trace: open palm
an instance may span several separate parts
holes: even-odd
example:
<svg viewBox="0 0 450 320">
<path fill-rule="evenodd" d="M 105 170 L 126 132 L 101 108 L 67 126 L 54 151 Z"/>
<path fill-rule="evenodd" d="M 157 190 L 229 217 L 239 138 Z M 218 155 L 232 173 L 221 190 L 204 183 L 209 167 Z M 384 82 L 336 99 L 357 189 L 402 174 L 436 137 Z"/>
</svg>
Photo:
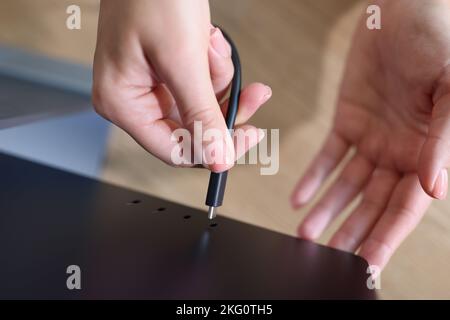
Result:
<svg viewBox="0 0 450 320">
<path fill-rule="evenodd" d="M 361 201 L 330 240 L 330 246 L 352 252 L 357 252 L 372 264 L 384 267 L 398 246 L 419 222 L 430 204 L 432 197 L 442 199 L 446 198 L 448 181 L 446 169 L 449 165 L 450 153 L 450 37 L 447 32 L 450 28 L 450 2 L 442 1 L 401 0 L 397 1 L 378 1 L 382 11 L 382 30 L 369 30 L 366 26 L 365 19 L 361 20 L 350 52 L 340 94 L 333 128 L 319 153 L 295 189 L 291 199 L 293 206 L 298 208 L 310 201 L 324 182 L 351 151 L 352 155 L 334 182 L 308 214 L 298 229 L 299 236 L 312 240 L 317 239 L 330 224 L 357 195 L 362 194 Z"/>
</svg>

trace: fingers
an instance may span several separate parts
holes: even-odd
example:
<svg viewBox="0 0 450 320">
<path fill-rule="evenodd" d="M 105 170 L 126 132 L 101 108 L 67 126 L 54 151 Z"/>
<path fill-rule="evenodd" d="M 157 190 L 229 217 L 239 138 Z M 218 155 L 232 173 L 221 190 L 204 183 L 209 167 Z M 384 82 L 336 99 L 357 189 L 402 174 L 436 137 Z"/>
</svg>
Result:
<svg viewBox="0 0 450 320">
<path fill-rule="evenodd" d="M 139 127 L 135 126 L 130 127 L 127 131 L 136 141 L 139 144 L 153 155 L 166 163 L 170 165 L 175 165 L 181 167 L 192 167 L 191 156 L 184 154 L 179 154 L 178 142 L 174 137 L 174 131 L 178 129 L 183 130 L 178 123 L 170 119 L 159 119 L 148 125 Z M 180 157 L 185 161 L 175 162 L 175 159 L 179 159 Z M 178 152 L 178 153 L 175 157 L 174 152 Z"/>
<path fill-rule="evenodd" d="M 165 83 L 176 100 L 183 126 L 193 133 L 195 124 L 201 125 L 202 132 L 211 132 L 211 139 L 203 142 L 203 153 L 198 150 L 194 150 L 196 161 L 203 160 L 204 165 L 212 171 L 219 172 L 229 169 L 233 165 L 235 156 L 233 143 L 226 126 L 225 120 L 220 109 L 212 83 L 209 64 L 209 38 L 205 48 L 203 42 L 195 39 L 180 43 L 175 53 L 173 49 L 155 54 L 152 61 L 158 74 Z M 214 154 L 214 162 L 209 158 Z M 220 139 L 213 139 L 220 136 Z"/>
<path fill-rule="evenodd" d="M 222 100 L 226 93 L 233 77 L 234 71 L 233 64 L 231 58 L 231 48 L 219 28 L 212 27 L 211 32 L 211 36 L 209 52 L 209 58 L 211 79 L 218 101 Z M 236 125 L 242 124 L 249 120 L 252 115 L 256 112 L 259 107 L 270 99 L 272 95 L 272 91 L 269 86 L 259 83 L 253 83 L 242 89 L 238 113 L 236 119 Z M 222 113 L 225 117 L 228 109 L 228 99 L 221 104 Z"/>
<path fill-rule="evenodd" d="M 232 54 L 230 45 L 226 40 L 219 28 L 214 27 L 211 29 L 210 44 L 208 53 L 209 59 L 210 74 L 213 87 L 218 101 L 221 101 L 227 91 L 234 74 L 234 69 L 231 57 Z"/>
<path fill-rule="evenodd" d="M 313 240 L 317 239 L 330 224 L 337 215 L 359 194 L 369 179 L 373 171 L 374 167 L 367 159 L 357 153 L 347 164 L 338 178 L 314 207 L 307 215 L 302 223 L 299 227 L 298 232 L 299 236 L 304 239 Z"/>
<path fill-rule="evenodd" d="M 196 28 L 192 23 L 187 31 L 179 28 L 184 23 L 178 23 L 173 31 L 174 36 L 168 38 L 142 37 L 134 48 L 138 58 L 130 59 L 134 62 L 121 66 L 115 72 L 103 73 L 100 89 L 93 92 L 101 93 L 101 98 L 95 98 L 98 112 L 125 130 L 148 151 L 169 164 L 178 165 L 171 160 L 171 153 L 176 144 L 171 137 L 174 130 L 187 128 L 193 133 L 196 122 L 200 122 L 202 133 L 201 140 L 202 152 L 194 151 L 196 155 L 193 160 L 203 162 L 204 166 L 216 172 L 227 170 L 235 163 L 235 149 L 218 102 L 226 93 L 234 72 L 231 57 L 231 48 L 219 29 L 213 28 L 206 33 L 204 27 Z M 271 95 L 270 89 L 260 84 L 254 84 L 243 90 L 237 120 L 237 125 L 244 123 Z M 213 129 L 221 135 L 206 133 Z M 256 144 L 252 139 L 250 146 Z M 248 126 L 246 131 L 253 131 Z M 130 60 L 128 54 L 125 62 Z M 113 79 L 121 79 L 120 82 Z"/>
<path fill-rule="evenodd" d="M 173 132 L 181 127 L 178 122 L 165 118 L 175 109 L 173 98 L 164 85 L 159 85 L 154 90 L 143 95 L 136 96 L 135 94 L 124 95 L 116 92 L 106 91 L 101 96 L 97 97 L 95 105 L 100 107 L 96 109 L 101 113 L 109 113 L 107 114 L 101 114 L 120 127 L 136 140 L 136 142 L 149 152 L 169 165 L 173 165 L 172 154 L 177 145 L 177 141 L 173 139 Z M 104 105 L 111 107 L 105 111 Z"/>
<path fill-rule="evenodd" d="M 270 87 L 266 85 L 259 83 L 254 83 L 245 87 L 242 91 L 240 97 L 239 103 L 239 107 L 236 119 L 236 126 L 243 124 L 249 120 L 260 107 L 270 99 L 272 95 L 272 91 Z M 228 108 L 228 99 L 222 103 L 221 109 L 224 116 L 226 116 Z"/>
<path fill-rule="evenodd" d="M 263 130 L 257 128 L 251 125 L 246 124 L 236 127 L 233 133 L 233 138 L 235 149 L 236 156 L 236 160 L 237 160 L 244 156 L 247 152 L 258 144 L 263 139 L 265 135 Z"/>
<path fill-rule="evenodd" d="M 442 199 L 446 198 L 448 187 L 448 178 L 447 169 L 450 164 L 450 94 L 440 99 L 433 109 L 431 122 L 427 138 L 422 148 L 419 161 L 419 176 L 421 185 L 427 194 L 437 199 Z"/>
<path fill-rule="evenodd" d="M 329 245 L 334 248 L 350 252 L 355 252 L 360 247 L 361 243 L 367 236 L 383 212 L 387 205 L 393 191 L 400 178 L 396 172 L 384 169 L 375 169 L 365 190 L 362 200 L 330 240 Z"/>
<path fill-rule="evenodd" d="M 333 130 L 329 135 L 321 150 L 312 162 L 304 175 L 295 188 L 291 196 L 291 204 L 294 208 L 298 208 L 304 205 L 311 200 L 332 171 L 333 171 L 343 158 L 349 149 L 349 144 L 338 134 Z"/>
<path fill-rule="evenodd" d="M 386 209 L 367 238 L 362 243 L 361 248 L 358 254 L 367 260 L 369 264 L 379 266 L 382 270 L 394 252 L 411 231 L 417 226 L 431 202 L 431 199 L 423 190 L 416 174 L 410 174 L 403 177 L 396 186 Z"/>
<path fill-rule="evenodd" d="M 269 100 L 272 94 L 271 88 L 260 83 L 253 83 L 244 88 L 240 96 L 238 113 L 236 119 L 236 127 L 233 133 L 233 140 L 235 149 L 236 159 L 237 160 L 247 153 L 252 148 L 258 144 L 264 137 L 264 132 L 251 125 L 244 125 L 263 104 Z M 226 115 L 228 108 L 228 99 L 222 105 L 221 109 L 223 114 Z"/>
</svg>

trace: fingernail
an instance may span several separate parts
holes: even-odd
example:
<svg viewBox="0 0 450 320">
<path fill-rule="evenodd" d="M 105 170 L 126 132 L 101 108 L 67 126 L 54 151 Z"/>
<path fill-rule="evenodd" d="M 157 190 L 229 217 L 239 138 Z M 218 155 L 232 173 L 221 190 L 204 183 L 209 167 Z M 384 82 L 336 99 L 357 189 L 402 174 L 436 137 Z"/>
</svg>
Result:
<svg viewBox="0 0 450 320">
<path fill-rule="evenodd" d="M 303 239 L 311 241 L 315 241 L 316 240 L 320 237 L 321 233 L 320 229 L 317 228 L 317 226 L 311 224 L 310 222 L 308 223 L 303 222 L 298 228 L 297 231 L 298 236 Z"/>
<path fill-rule="evenodd" d="M 304 201 L 300 199 L 294 199 L 292 202 L 292 208 L 296 210 L 301 208 L 306 205 L 307 201 Z"/>
<path fill-rule="evenodd" d="M 447 195 L 448 181 L 448 176 L 447 171 L 446 169 L 442 169 L 439 174 L 434 184 L 433 190 L 432 193 L 435 198 L 440 200 L 445 199 Z"/>
<path fill-rule="evenodd" d="M 265 85 L 266 91 L 266 92 L 262 98 L 262 102 L 267 102 L 265 101 L 269 100 L 272 95 L 272 90 L 269 86 Z"/>
<path fill-rule="evenodd" d="M 304 206 L 310 201 L 313 196 L 313 192 L 314 190 L 310 188 L 303 188 L 299 191 L 298 191 L 292 195 L 292 202 L 294 209 L 298 209 Z"/>
<path fill-rule="evenodd" d="M 211 29 L 211 46 L 214 51 L 222 57 L 225 58 L 230 58 L 231 56 L 231 48 L 219 28 L 215 28 Z"/>
</svg>

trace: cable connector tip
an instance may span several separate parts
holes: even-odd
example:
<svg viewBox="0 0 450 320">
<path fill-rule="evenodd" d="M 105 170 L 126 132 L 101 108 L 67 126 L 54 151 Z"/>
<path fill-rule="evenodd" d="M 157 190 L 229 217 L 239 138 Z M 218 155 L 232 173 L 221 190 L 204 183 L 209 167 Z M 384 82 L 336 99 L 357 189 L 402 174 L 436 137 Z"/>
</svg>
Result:
<svg viewBox="0 0 450 320">
<path fill-rule="evenodd" d="M 213 220 L 216 217 L 215 208 L 216 207 L 210 206 L 208 212 L 208 218 L 209 220 Z"/>
</svg>

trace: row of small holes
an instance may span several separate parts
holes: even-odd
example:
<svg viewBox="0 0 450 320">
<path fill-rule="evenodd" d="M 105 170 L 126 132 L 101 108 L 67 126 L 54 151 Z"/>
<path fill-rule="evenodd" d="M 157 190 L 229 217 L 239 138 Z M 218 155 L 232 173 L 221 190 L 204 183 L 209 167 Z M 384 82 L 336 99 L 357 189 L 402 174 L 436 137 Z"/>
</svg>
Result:
<svg viewBox="0 0 450 320">
<path fill-rule="evenodd" d="M 131 201 L 126 204 L 130 205 L 134 205 L 139 204 L 143 201 L 137 199 L 132 201 Z M 161 212 L 166 210 L 166 208 L 162 207 L 159 208 L 154 211 L 156 211 Z M 218 226 L 218 224 L 216 223 L 212 223 L 211 222 L 210 227 L 214 228 Z M 192 217 L 189 215 L 185 215 L 183 218 L 186 220 L 190 219 Z"/>
<path fill-rule="evenodd" d="M 127 205 L 133 205 L 141 203 L 141 200 L 135 200 L 128 202 Z"/>
<path fill-rule="evenodd" d="M 126 204 L 128 205 L 136 205 L 141 203 L 142 201 L 137 199 L 132 201 L 131 201 Z M 160 211 L 158 212 L 164 211 L 167 209 L 163 207 L 159 207 L 161 208 L 158 208 L 154 211 Z"/>
</svg>

